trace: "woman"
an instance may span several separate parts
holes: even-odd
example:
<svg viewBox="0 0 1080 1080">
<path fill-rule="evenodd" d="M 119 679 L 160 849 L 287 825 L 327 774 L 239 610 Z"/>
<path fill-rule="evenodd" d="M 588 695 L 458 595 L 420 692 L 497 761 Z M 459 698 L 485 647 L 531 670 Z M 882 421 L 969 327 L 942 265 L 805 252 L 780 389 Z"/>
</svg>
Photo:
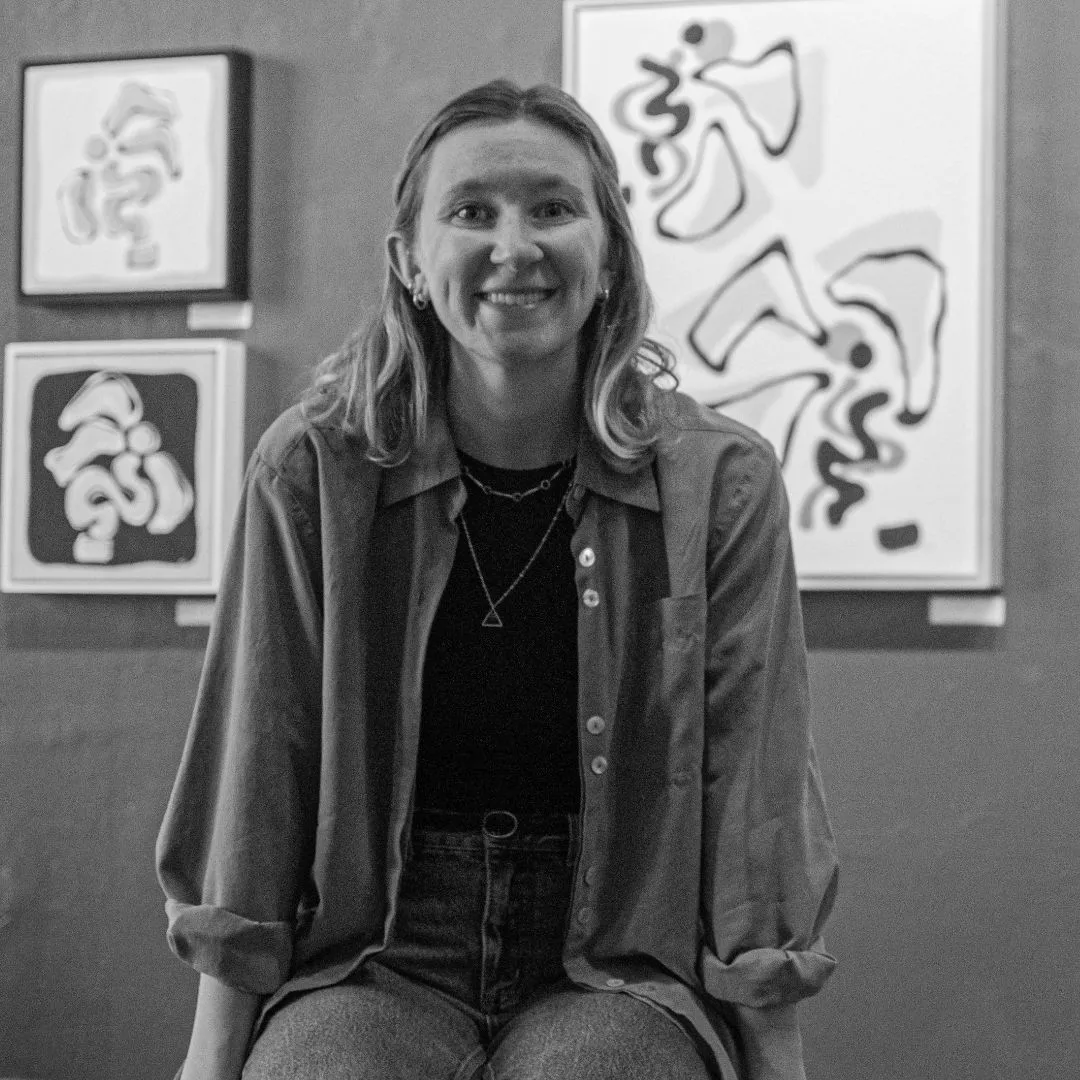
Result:
<svg viewBox="0 0 1080 1080">
<path fill-rule="evenodd" d="M 265 434 L 250 464 L 195 713 L 157 851 L 175 952 L 203 973 L 184 1079 L 301 1077 L 458 1078 L 799 1078 L 803 1071 L 794 1003 L 822 985 L 834 965 L 819 939 L 835 890 L 835 858 L 810 737 L 804 648 L 782 483 L 775 458 L 761 437 L 655 384 L 671 367 L 666 352 L 645 337 L 651 307 L 610 149 L 590 118 L 561 91 L 496 81 L 451 100 L 412 141 L 397 185 L 383 304 L 365 331 L 321 366 L 305 405 L 288 410 Z"/>
</svg>

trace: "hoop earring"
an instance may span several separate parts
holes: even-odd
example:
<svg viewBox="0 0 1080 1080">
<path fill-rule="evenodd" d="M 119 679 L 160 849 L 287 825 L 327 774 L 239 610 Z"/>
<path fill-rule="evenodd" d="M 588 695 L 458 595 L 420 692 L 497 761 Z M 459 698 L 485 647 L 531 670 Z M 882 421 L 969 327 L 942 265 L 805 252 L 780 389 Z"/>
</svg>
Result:
<svg viewBox="0 0 1080 1080">
<path fill-rule="evenodd" d="M 429 303 L 428 298 L 424 295 L 422 286 L 417 278 L 410 287 L 411 298 L 414 306 L 417 310 L 422 311 L 428 307 Z"/>
</svg>

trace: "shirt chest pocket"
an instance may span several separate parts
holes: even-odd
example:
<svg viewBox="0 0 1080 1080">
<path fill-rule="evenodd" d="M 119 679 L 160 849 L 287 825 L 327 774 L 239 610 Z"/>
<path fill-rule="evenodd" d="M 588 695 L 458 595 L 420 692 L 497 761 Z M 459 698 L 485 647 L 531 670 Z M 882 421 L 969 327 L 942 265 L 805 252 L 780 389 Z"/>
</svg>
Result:
<svg viewBox="0 0 1080 1080">
<path fill-rule="evenodd" d="M 700 656 L 703 648 L 705 628 L 706 600 L 704 594 L 692 594 L 660 599 L 654 602 L 653 618 L 658 632 L 658 645 L 662 652 L 669 652 L 677 654 L 695 652 Z"/>
<path fill-rule="evenodd" d="M 706 602 L 703 593 L 654 600 L 643 608 L 636 647 L 628 657 L 622 697 L 622 730 L 626 738 L 625 751 L 641 765 L 641 776 L 654 773 L 658 766 L 669 782 L 686 777 L 699 764 L 704 726 L 704 653 Z"/>
<path fill-rule="evenodd" d="M 692 594 L 655 600 L 654 622 L 655 630 L 651 650 L 654 675 L 649 695 L 652 713 L 665 718 L 675 732 L 681 731 L 684 723 L 696 728 L 702 724 L 704 705 L 704 655 L 706 600 L 704 594 Z"/>
</svg>

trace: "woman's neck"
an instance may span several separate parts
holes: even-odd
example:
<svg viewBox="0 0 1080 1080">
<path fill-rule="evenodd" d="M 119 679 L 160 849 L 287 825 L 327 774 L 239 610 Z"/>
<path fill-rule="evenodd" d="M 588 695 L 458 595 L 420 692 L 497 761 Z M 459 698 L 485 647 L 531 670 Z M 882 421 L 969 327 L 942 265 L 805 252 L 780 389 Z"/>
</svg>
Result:
<svg viewBox="0 0 1080 1080">
<path fill-rule="evenodd" d="M 538 468 L 573 456 L 577 446 L 580 411 L 580 392 L 575 371 L 572 378 L 560 378 L 557 370 L 539 368 L 508 372 L 502 368 L 481 368 L 474 364 L 453 362 L 447 385 L 447 408 L 449 421 L 457 447 L 471 456 L 494 466 L 511 469 Z"/>
</svg>

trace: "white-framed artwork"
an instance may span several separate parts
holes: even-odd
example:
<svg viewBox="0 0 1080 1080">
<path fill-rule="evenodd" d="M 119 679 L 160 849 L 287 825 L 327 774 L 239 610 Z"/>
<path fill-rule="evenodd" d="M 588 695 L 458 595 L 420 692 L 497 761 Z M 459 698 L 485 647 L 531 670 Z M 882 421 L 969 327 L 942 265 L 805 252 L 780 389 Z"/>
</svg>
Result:
<svg viewBox="0 0 1080 1080">
<path fill-rule="evenodd" d="M 1001 9 L 997 0 L 714 0 L 707 2 L 564 0 L 564 86 L 591 113 L 611 141 L 656 304 L 655 336 L 674 351 L 682 390 L 766 434 L 783 463 L 800 584 L 807 589 L 991 590 L 1000 586 L 1001 248 Z"/>
<path fill-rule="evenodd" d="M 19 280 L 21 298 L 42 302 L 181 299 L 186 300 L 244 299 L 247 289 L 251 61 L 247 54 L 234 51 L 26 62 L 22 65 Z"/>
<path fill-rule="evenodd" d="M 11 343 L 5 349 L 2 475 L 0 485 L 0 585 L 7 592 L 54 593 L 213 594 L 218 586 L 228 536 L 242 481 L 245 346 L 233 340 L 209 339 Z"/>
</svg>

